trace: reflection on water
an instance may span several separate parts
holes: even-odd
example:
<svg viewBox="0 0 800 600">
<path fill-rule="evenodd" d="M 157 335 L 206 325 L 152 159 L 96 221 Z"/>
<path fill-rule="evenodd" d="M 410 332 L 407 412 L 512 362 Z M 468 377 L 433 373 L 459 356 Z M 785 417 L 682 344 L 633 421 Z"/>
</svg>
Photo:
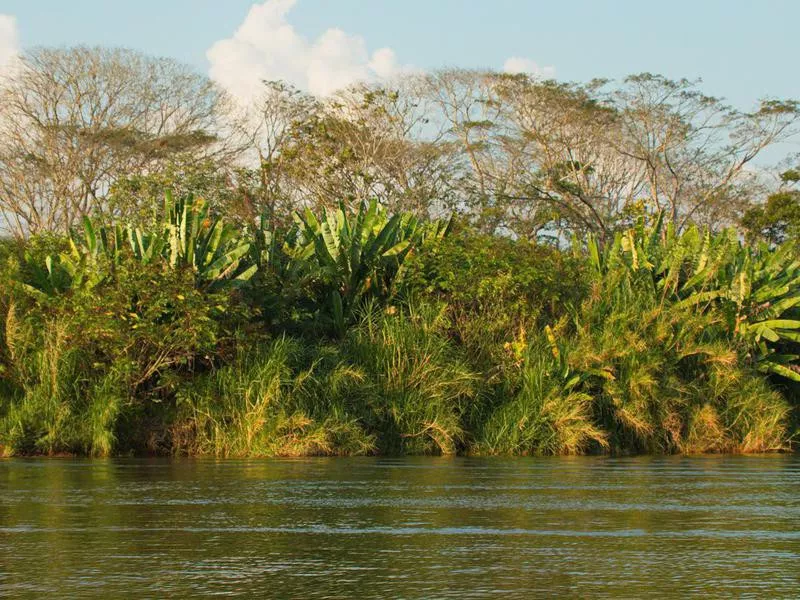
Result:
<svg viewBox="0 0 800 600">
<path fill-rule="evenodd" d="M 552 595 L 641 597 L 649 591 L 666 597 L 739 595 L 793 597 L 800 591 L 800 456 L 763 457 L 483 459 L 316 459 L 279 461 L 57 460 L 0 460 L 0 596 L 152 597 L 221 594 L 283 598 L 346 597 L 467 598 Z"/>
</svg>

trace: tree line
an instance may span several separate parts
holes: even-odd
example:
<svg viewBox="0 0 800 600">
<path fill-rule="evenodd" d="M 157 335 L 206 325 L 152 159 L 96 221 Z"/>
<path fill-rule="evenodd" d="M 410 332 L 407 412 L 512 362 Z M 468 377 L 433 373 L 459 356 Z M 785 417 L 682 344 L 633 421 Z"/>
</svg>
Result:
<svg viewBox="0 0 800 600">
<path fill-rule="evenodd" d="M 273 225 L 286 224 L 294 210 L 331 208 L 341 201 L 351 208 L 373 199 L 391 212 L 409 212 L 426 219 L 456 213 L 482 233 L 561 242 L 573 235 L 595 235 L 602 243 L 643 215 L 663 214 L 679 231 L 695 224 L 719 230 L 732 224 L 753 237 L 780 242 L 796 227 L 797 200 L 792 169 L 774 181 L 753 166 L 765 150 L 790 138 L 796 131 L 800 107 L 795 100 L 764 99 L 752 112 L 741 111 L 701 91 L 699 82 L 644 73 L 613 81 L 566 83 L 478 70 L 454 69 L 407 75 L 390 83 L 353 85 L 328 98 L 317 98 L 280 81 L 266 81 L 259 96 L 245 103 L 231 98 L 206 77 L 171 59 L 151 57 L 131 50 L 80 46 L 72 48 L 37 48 L 27 51 L 0 82 L 0 222 L 6 233 L 19 238 L 46 232 L 64 232 L 76 226 L 84 216 L 97 215 L 132 222 L 152 219 L 164 187 L 203 195 L 214 210 L 250 222 L 265 216 Z"/>
</svg>

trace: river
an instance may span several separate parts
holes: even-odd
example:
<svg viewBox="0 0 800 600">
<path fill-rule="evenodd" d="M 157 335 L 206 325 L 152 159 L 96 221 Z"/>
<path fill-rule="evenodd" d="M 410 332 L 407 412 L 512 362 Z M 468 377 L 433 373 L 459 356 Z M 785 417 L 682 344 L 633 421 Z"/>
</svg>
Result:
<svg viewBox="0 0 800 600">
<path fill-rule="evenodd" d="M 609 458 L 381 458 L 276 460 L 48 459 L 0 459 L 0 595 L 8 597 L 186 597 L 211 594 L 271 598 L 463 598 L 559 596 L 641 598 L 655 591 L 659 597 L 715 596 L 796 597 L 800 594 L 800 455 Z"/>
</svg>

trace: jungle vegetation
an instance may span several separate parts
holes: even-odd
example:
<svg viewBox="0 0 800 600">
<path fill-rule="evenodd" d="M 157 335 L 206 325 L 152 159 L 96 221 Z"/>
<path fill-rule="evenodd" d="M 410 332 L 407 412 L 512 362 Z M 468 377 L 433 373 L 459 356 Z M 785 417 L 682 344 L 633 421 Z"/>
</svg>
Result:
<svg viewBox="0 0 800 600">
<path fill-rule="evenodd" d="M 20 454 L 280 456 L 391 453 L 515 455 L 611 453 L 771 452 L 796 448 L 800 373 L 800 222 L 796 170 L 784 163 L 774 179 L 750 166 L 763 151 L 793 135 L 799 113 L 795 101 L 767 99 L 752 112 L 742 112 L 700 92 L 699 83 L 642 73 L 623 80 L 571 84 L 486 72 L 453 70 L 406 77 L 389 85 L 359 85 L 322 100 L 278 82 L 265 82 L 262 97 L 244 107 L 183 65 L 126 50 L 79 47 L 28 51 L 14 77 L 0 80 L 0 359 L 0 453 Z"/>
</svg>

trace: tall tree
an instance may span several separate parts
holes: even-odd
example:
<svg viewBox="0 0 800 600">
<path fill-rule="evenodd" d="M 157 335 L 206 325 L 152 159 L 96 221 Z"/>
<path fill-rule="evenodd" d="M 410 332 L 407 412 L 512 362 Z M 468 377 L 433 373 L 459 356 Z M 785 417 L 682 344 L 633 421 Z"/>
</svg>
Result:
<svg viewBox="0 0 800 600">
<path fill-rule="evenodd" d="M 429 214 L 443 208 L 451 197 L 451 158 L 448 146 L 425 130 L 428 116 L 418 100 L 408 91 L 408 80 L 393 88 L 358 83 L 325 100 L 309 96 L 281 82 L 265 82 L 265 89 L 254 105 L 245 108 L 233 119 L 237 130 L 246 139 L 259 166 L 262 191 L 253 198 L 254 206 L 267 213 L 281 215 L 300 205 L 334 206 L 340 201 L 353 205 L 363 200 L 375 199 L 392 210 L 409 210 L 419 214 Z"/>
<path fill-rule="evenodd" d="M 207 78 L 170 59 L 153 58 L 131 50 L 81 47 L 64 49 L 38 48 L 23 54 L 19 66 L 0 81 L 0 215 L 14 234 L 20 236 L 38 232 L 63 230 L 70 227 L 83 215 L 109 210 L 104 196 L 115 179 L 124 174 L 152 170 L 166 159 L 178 154 L 205 156 L 213 151 L 216 138 L 216 114 L 223 96 Z"/>
<path fill-rule="evenodd" d="M 717 227 L 737 222 L 756 191 L 756 178 L 749 167 L 766 148 L 795 134 L 800 110 L 797 101 L 763 100 L 754 112 L 739 111 L 697 89 L 699 83 L 647 74 L 634 75 L 619 83 L 601 80 L 579 85 L 481 71 L 449 70 L 426 75 L 426 93 L 436 108 L 430 118 L 441 121 L 448 141 L 458 146 L 459 156 L 453 163 L 463 171 L 460 204 L 483 231 L 505 230 L 523 236 L 559 235 L 559 231 L 592 232 L 603 238 L 629 221 L 634 213 L 663 211 L 679 229 L 694 221 Z"/>
<path fill-rule="evenodd" d="M 642 165 L 646 174 L 649 201 L 654 209 L 665 211 L 674 224 L 680 228 L 693 221 L 715 226 L 731 224 L 737 221 L 751 196 L 752 173 L 746 169 L 766 148 L 795 134 L 800 108 L 797 101 L 763 100 L 754 112 L 743 112 L 725 104 L 722 100 L 703 94 L 698 88 L 698 81 L 671 80 L 661 76 L 644 73 L 626 78 L 622 85 L 608 92 L 604 99 L 619 112 L 625 132 L 617 148 L 620 154 L 630 157 Z"/>
<path fill-rule="evenodd" d="M 643 187 L 643 173 L 640 165 L 617 151 L 623 136 L 618 110 L 598 100 L 598 91 L 605 82 L 599 81 L 583 85 L 532 80 L 524 75 L 512 76 L 496 76 L 494 82 L 495 94 L 508 129 L 506 137 L 517 164 L 525 167 L 514 175 L 518 180 L 515 186 L 517 197 L 510 196 L 508 204 L 516 223 L 529 210 L 543 219 L 541 224 L 552 228 L 564 225 L 572 231 L 597 234 L 603 240 L 618 226 L 641 196 Z"/>
</svg>

